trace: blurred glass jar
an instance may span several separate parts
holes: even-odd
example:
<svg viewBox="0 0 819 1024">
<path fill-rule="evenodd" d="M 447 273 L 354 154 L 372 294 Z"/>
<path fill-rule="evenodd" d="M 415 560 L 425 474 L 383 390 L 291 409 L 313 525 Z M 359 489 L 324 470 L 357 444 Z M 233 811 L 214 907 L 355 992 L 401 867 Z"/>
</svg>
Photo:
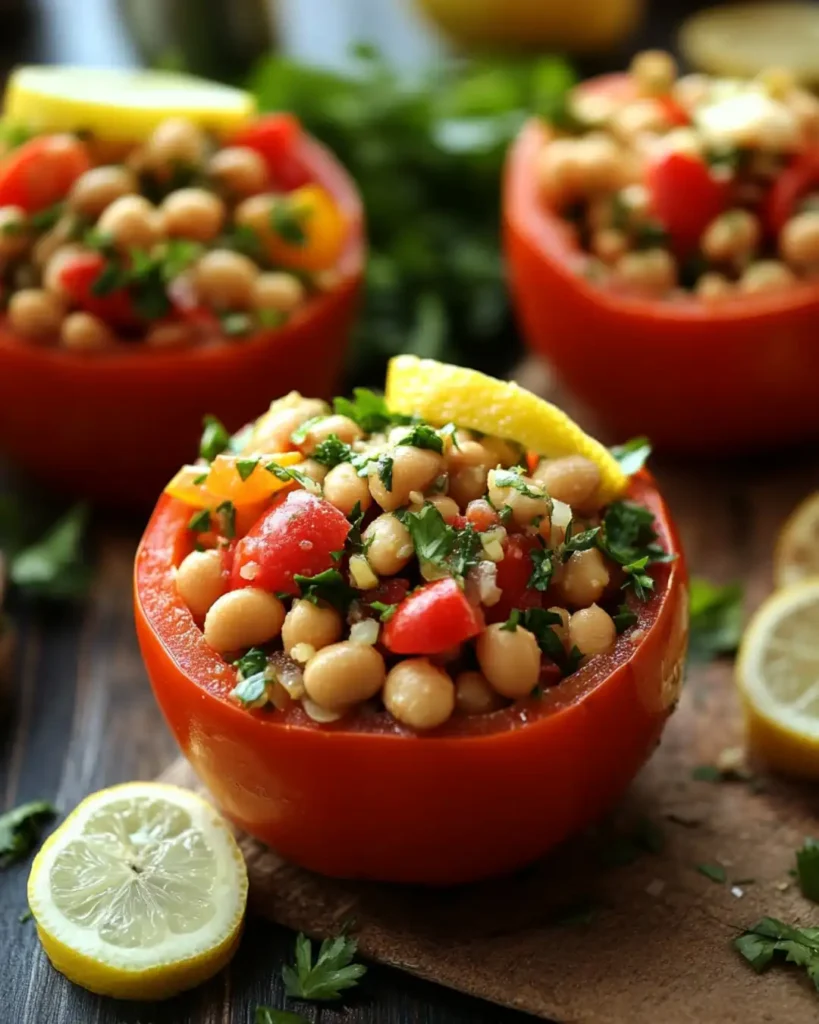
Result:
<svg viewBox="0 0 819 1024">
<path fill-rule="evenodd" d="M 118 0 L 119 10 L 145 63 L 223 80 L 243 79 L 256 60 L 270 49 L 274 42 L 274 3 L 270 0 Z"/>
<path fill-rule="evenodd" d="M 496 49 L 557 49 L 579 54 L 601 53 L 621 43 L 635 30 L 643 16 L 645 0 L 415 0 L 416 4 L 455 41 L 463 45 Z"/>
</svg>

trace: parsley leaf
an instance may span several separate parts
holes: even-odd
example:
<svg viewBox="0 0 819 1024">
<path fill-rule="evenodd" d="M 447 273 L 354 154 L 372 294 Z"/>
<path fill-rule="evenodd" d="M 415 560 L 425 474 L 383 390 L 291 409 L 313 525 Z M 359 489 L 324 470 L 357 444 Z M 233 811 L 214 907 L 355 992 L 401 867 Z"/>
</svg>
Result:
<svg viewBox="0 0 819 1024">
<path fill-rule="evenodd" d="M 32 214 L 28 217 L 28 225 L 34 230 L 38 232 L 46 231 L 54 227 L 61 217 L 65 209 L 65 202 L 58 202 Z"/>
<path fill-rule="evenodd" d="M 408 434 L 398 442 L 398 445 L 405 446 L 412 446 L 421 449 L 427 449 L 443 454 L 443 439 L 434 429 L 426 424 L 421 423 L 413 426 Z"/>
<path fill-rule="evenodd" d="M 305 489 L 313 493 L 320 493 L 320 487 L 313 479 L 306 474 L 292 467 L 285 467 L 273 462 L 265 464 L 264 468 L 278 479 L 284 482 L 289 482 L 294 481 L 298 483 Z"/>
<path fill-rule="evenodd" d="M 364 553 L 367 545 L 363 541 L 361 528 L 365 513 L 361 508 L 361 504 L 358 500 L 347 517 L 351 524 L 351 528 L 347 536 L 345 544 L 352 554 L 357 554 Z"/>
<path fill-rule="evenodd" d="M 651 445 L 647 437 L 639 436 L 621 445 L 613 446 L 610 450 L 613 457 L 617 460 L 623 473 L 630 476 L 638 472 L 645 464 L 652 451 Z"/>
<path fill-rule="evenodd" d="M 574 534 L 572 531 L 574 524 L 572 520 L 567 528 L 566 535 L 564 542 L 561 546 L 561 555 L 562 561 L 566 562 L 572 553 L 588 550 L 595 546 L 601 527 L 596 527 Z"/>
<path fill-rule="evenodd" d="M 35 849 L 39 842 L 42 828 L 57 812 L 52 804 L 46 801 L 33 801 L 19 806 L 0 815 L 0 868 L 4 868 L 25 857 Z"/>
<path fill-rule="evenodd" d="M 616 614 L 612 616 L 618 634 L 622 633 L 633 625 L 638 621 L 638 614 L 629 608 L 627 604 L 623 603 L 620 606 Z"/>
<path fill-rule="evenodd" d="M 303 598 L 315 604 L 322 600 L 345 612 L 349 605 L 356 596 L 356 591 L 346 583 L 341 573 L 336 569 L 331 568 L 311 577 L 298 574 L 294 574 L 294 582 L 298 585 Z"/>
<path fill-rule="evenodd" d="M 238 674 L 245 678 L 264 672 L 267 666 L 268 657 L 266 653 L 262 648 L 254 647 L 248 650 L 243 656 L 236 660 L 233 664 L 236 669 Z"/>
<path fill-rule="evenodd" d="M 734 940 L 733 946 L 748 962 L 756 972 L 761 973 L 773 963 L 791 963 L 805 968 L 815 987 L 819 990 L 819 928 L 803 928 L 792 926 L 774 918 L 766 917 L 758 921 Z"/>
<path fill-rule="evenodd" d="M 279 202 L 274 203 L 270 213 L 270 227 L 288 246 L 303 247 L 307 241 L 307 237 L 304 227 L 304 222 L 309 215 L 310 211 L 304 208 L 297 208 L 288 197 L 282 197 Z"/>
<path fill-rule="evenodd" d="M 389 604 L 379 601 L 371 601 L 368 606 L 373 610 L 379 613 L 379 622 L 384 623 L 389 622 L 396 612 L 399 604 Z"/>
<path fill-rule="evenodd" d="M 493 470 L 493 486 L 499 488 L 512 488 L 526 497 L 540 499 L 546 497 L 545 489 L 537 485 L 530 485 L 523 478 L 522 471 L 517 472 L 513 469 L 499 469 Z"/>
<path fill-rule="evenodd" d="M 675 557 L 668 554 L 660 546 L 654 526 L 654 515 L 649 509 L 629 501 L 615 501 L 610 504 L 606 510 L 601 530 L 596 539 L 597 546 L 604 554 L 622 567 L 627 577 L 622 588 L 632 587 L 639 598 L 643 601 L 653 589 L 655 580 L 645 571 L 650 564 L 671 561 Z"/>
<path fill-rule="evenodd" d="M 626 581 L 622 587 L 632 586 L 637 597 L 641 600 L 647 600 L 650 593 L 654 588 L 654 580 L 645 570 L 649 563 L 649 556 L 645 556 L 623 566 L 623 571 L 626 575 Z"/>
<path fill-rule="evenodd" d="M 223 536 L 228 539 L 232 539 L 235 537 L 236 525 L 236 511 L 235 507 L 231 501 L 227 500 L 218 505 L 215 511 L 219 519 Z"/>
<path fill-rule="evenodd" d="M 690 580 L 689 589 L 690 624 L 689 655 L 695 661 L 707 661 L 719 656 L 733 653 L 737 650 L 742 633 L 743 619 L 742 609 L 743 589 L 741 584 L 735 583 L 722 586 L 713 584 L 704 579 L 695 577 Z"/>
<path fill-rule="evenodd" d="M 322 942 L 314 963 L 311 941 L 301 932 L 296 939 L 296 965 L 283 967 L 282 974 L 287 996 L 308 1000 L 325 1001 L 338 999 L 343 991 L 356 986 L 367 969 L 365 965 L 352 963 L 357 950 L 357 942 L 342 935 L 334 939 L 326 939 Z"/>
<path fill-rule="evenodd" d="M 322 442 L 311 453 L 310 458 L 323 465 L 332 468 L 344 462 L 349 462 L 352 458 L 352 449 L 350 445 L 340 440 L 336 434 L 332 434 Z"/>
<path fill-rule="evenodd" d="M 482 548 L 480 537 L 470 524 L 460 530 L 456 530 L 445 522 L 439 510 L 430 502 L 417 512 L 403 511 L 395 514 L 410 532 L 416 555 L 421 563 L 430 563 L 457 577 L 464 577 L 471 567 L 479 562 Z"/>
<path fill-rule="evenodd" d="M 388 427 L 396 424 L 401 425 L 411 423 L 413 418 L 399 414 L 393 414 L 388 410 L 383 397 L 366 388 L 355 388 L 353 392 L 353 400 L 342 397 L 335 398 L 333 404 L 335 412 L 348 417 L 356 422 L 366 434 L 383 432 Z"/>
<path fill-rule="evenodd" d="M 808 899 L 819 904 L 819 841 L 812 838 L 806 838 L 803 847 L 796 853 L 797 876 L 802 894 Z"/>
<path fill-rule="evenodd" d="M 291 432 L 291 439 L 295 444 L 300 445 L 304 442 L 309 432 L 313 427 L 327 418 L 327 414 L 322 413 L 307 419 Z"/>
<path fill-rule="evenodd" d="M 82 558 L 82 543 L 88 519 L 89 511 L 87 505 L 81 504 L 73 507 L 46 532 L 38 541 L 13 553 L 9 563 L 9 578 L 12 583 L 39 597 L 58 600 L 78 597 L 85 591 L 90 580 L 90 573 Z"/>
<path fill-rule="evenodd" d="M 259 463 L 259 457 L 255 457 L 253 458 L 247 458 L 236 460 L 236 469 L 242 481 L 246 481 L 256 468 Z"/>
<path fill-rule="evenodd" d="M 393 458 L 383 452 L 375 462 L 375 471 L 386 490 L 391 492 L 392 488 L 393 470 L 394 462 Z"/>
<path fill-rule="evenodd" d="M 218 455 L 222 453 L 230 446 L 230 435 L 222 423 L 215 417 L 211 415 L 206 415 L 203 420 L 203 431 L 200 441 L 199 453 L 200 457 L 210 462 Z"/>
<path fill-rule="evenodd" d="M 701 874 L 708 878 L 713 882 L 720 884 L 726 883 L 727 875 L 725 868 L 721 865 L 717 864 L 702 863 L 696 865 L 696 870 Z"/>
<path fill-rule="evenodd" d="M 254 321 L 248 313 L 235 311 L 222 314 L 219 319 L 222 330 L 227 337 L 242 337 L 252 333 L 254 326 Z"/>
<path fill-rule="evenodd" d="M 189 530 L 196 533 L 207 532 L 210 528 L 210 509 L 201 509 L 193 514 L 189 520 L 188 525 Z"/>
<path fill-rule="evenodd" d="M 526 587 L 543 592 L 547 591 L 551 583 L 554 570 L 553 552 L 542 548 L 533 548 L 529 553 L 534 567 Z"/>
<path fill-rule="evenodd" d="M 275 1009 L 271 1007 L 259 1006 L 255 1010 L 254 1024 L 310 1024 L 306 1018 L 299 1014 L 289 1011 Z"/>
<path fill-rule="evenodd" d="M 562 619 L 558 614 L 539 608 L 531 608 L 525 610 L 520 616 L 519 622 L 534 635 L 541 650 L 559 666 L 563 669 L 567 658 L 561 639 L 551 627 L 557 625 L 562 625 Z"/>
</svg>

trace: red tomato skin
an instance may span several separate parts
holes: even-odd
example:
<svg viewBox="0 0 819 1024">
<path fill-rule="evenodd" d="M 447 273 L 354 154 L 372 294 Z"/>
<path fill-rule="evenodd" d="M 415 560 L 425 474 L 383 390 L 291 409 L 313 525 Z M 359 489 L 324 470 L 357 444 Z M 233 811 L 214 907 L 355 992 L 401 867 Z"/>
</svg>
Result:
<svg viewBox="0 0 819 1024">
<path fill-rule="evenodd" d="M 102 319 L 111 326 L 120 327 L 134 326 L 139 320 L 128 292 L 124 289 L 118 289 L 105 295 L 95 295 L 93 288 L 107 262 L 101 254 L 92 252 L 78 254 L 64 264 L 59 274 L 59 281 L 76 305 Z"/>
<path fill-rule="evenodd" d="M 247 712 L 228 697 L 235 676 L 207 643 L 175 590 L 173 569 L 191 548 L 188 507 L 163 495 L 140 544 L 135 567 L 135 617 L 139 640 L 153 690 L 174 736 L 223 812 L 235 823 L 292 862 L 330 876 L 434 885 L 456 884 L 506 873 L 530 862 L 600 818 L 617 801 L 654 748 L 680 691 L 686 643 L 688 602 L 683 558 L 657 568 L 656 592 L 639 610 L 640 643 L 624 633 L 610 654 L 596 658 L 544 695 L 484 716 L 454 716 L 432 736 L 409 734 L 385 714 L 350 715 L 330 726 L 316 726 L 297 705 L 286 712 Z M 632 482 L 629 496 L 654 510 L 664 547 L 681 551 L 667 508 L 644 472 Z M 544 785 L 544 779 L 560 779 L 560 785 Z"/>
<path fill-rule="evenodd" d="M 479 532 L 484 532 L 493 528 L 500 524 L 500 519 L 497 513 L 485 499 L 477 499 L 469 503 L 466 510 L 466 520 Z"/>
<path fill-rule="evenodd" d="M 682 152 L 669 152 L 650 162 L 645 171 L 646 185 L 650 195 L 652 211 L 671 237 L 676 250 L 685 253 L 695 250 L 706 227 L 728 207 L 731 183 L 718 181 L 713 177 L 704 161 Z"/>
<path fill-rule="evenodd" d="M 676 127 L 682 127 L 691 124 L 691 119 L 686 109 L 670 95 L 656 97 L 656 102 L 660 105 L 669 124 Z"/>
<path fill-rule="evenodd" d="M 766 227 L 772 237 L 777 237 L 788 220 L 793 216 L 800 201 L 810 192 L 819 188 L 819 149 L 813 148 L 796 156 L 775 181 L 767 197 L 763 219 Z"/>
<path fill-rule="evenodd" d="M 240 130 L 231 140 L 232 145 L 248 147 L 259 153 L 265 160 L 272 183 L 284 191 L 291 191 L 308 183 L 312 180 L 308 171 L 298 159 L 296 151 L 297 143 L 302 131 L 300 121 L 294 116 L 287 113 L 272 113 L 260 117 L 250 125 Z"/>
<path fill-rule="evenodd" d="M 335 566 L 332 553 L 342 549 L 351 526 L 345 516 L 331 504 L 303 490 L 289 492 L 284 501 L 274 506 L 237 544 L 232 568 L 231 589 L 253 586 L 272 592 L 284 592 L 297 595 L 300 591 L 293 575 L 313 576 Z M 241 576 L 242 567 L 253 561 L 260 569 L 251 580 Z"/>
<path fill-rule="evenodd" d="M 509 535 L 504 547 L 504 557 L 497 565 L 496 583 L 502 592 L 501 599 L 493 606 L 487 608 L 485 613 L 488 623 L 505 622 L 513 609 L 523 610 L 543 606 L 543 593 L 527 586 L 534 567 L 531 555 L 532 550 L 542 546 L 533 538 L 517 534 Z"/>
<path fill-rule="evenodd" d="M 382 641 L 385 647 L 393 653 L 406 654 L 438 654 L 479 634 L 483 627 L 482 617 L 469 603 L 462 589 L 454 579 L 448 578 L 428 583 L 407 596 L 386 625 L 382 633 Z"/>
<path fill-rule="evenodd" d="M 64 199 L 76 179 L 92 166 L 86 147 L 77 139 L 70 135 L 51 135 L 32 139 L 18 147 L 0 162 L 0 206 L 13 205 L 19 206 L 29 213 L 40 211 Z"/>
</svg>

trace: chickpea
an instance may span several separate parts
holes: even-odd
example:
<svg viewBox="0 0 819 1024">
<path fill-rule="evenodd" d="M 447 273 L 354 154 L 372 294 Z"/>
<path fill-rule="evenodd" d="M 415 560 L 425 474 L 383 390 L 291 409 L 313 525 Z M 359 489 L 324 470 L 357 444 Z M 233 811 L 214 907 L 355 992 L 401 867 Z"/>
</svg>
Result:
<svg viewBox="0 0 819 1024">
<path fill-rule="evenodd" d="M 453 445 L 447 456 L 447 466 L 450 473 L 455 474 L 466 468 L 483 467 L 485 470 L 497 464 L 493 462 L 492 458 L 486 448 L 481 444 L 473 440 L 464 440 L 457 446 Z"/>
<path fill-rule="evenodd" d="M 628 251 L 629 245 L 628 239 L 625 232 L 611 228 L 594 232 L 591 238 L 591 251 L 605 263 L 614 263 Z"/>
<path fill-rule="evenodd" d="M 22 255 L 27 251 L 31 243 L 31 235 L 26 213 L 21 207 L 12 205 L 0 207 L 0 259 L 6 260 L 13 259 Z"/>
<path fill-rule="evenodd" d="M 615 265 L 615 273 L 626 289 L 635 294 L 653 298 L 661 298 L 674 288 L 677 282 L 677 271 L 674 259 L 670 253 L 662 249 L 649 249 L 644 251 L 630 252 L 621 257 Z"/>
<path fill-rule="evenodd" d="M 99 166 L 88 170 L 75 181 L 68 195 L 68 206 L 78 214 L 96 220 L 108 206 L 118 199 L 139 192 L 139 187 L 136 177 L 129 169 L 119 166 Z"/>
<path fill-rule="evenodd" d="M 482 439 L 481 444 L 488 455 L 487 468 L 494 468 L 500 465 L 503 469 L 518 464 L 522 453 L 522 447 L 497 437 L 487 436 Z"/>
<path fill-rule="evenodd" d="M 448 489 L 449 496 L 454 500 L 459 507 L 463 509 L 472 501 L 481 499 L 487 494 L 487 470 L 485 466 L 475 466 L 466 468 L 454 474 L 450 477 Z"/>
<path fill-rule="evenodd" d="M 699 73 L 690 73 L 677 79 L 672 88 L 673 97 L 687 112 L 692 113 L 701 104 L 707 101 L 711 90 L 711 80 L 707 75 Z"/>
<path fill-rule="evenodd" d="M 642 136 L 662 133 L 669 127 L 668 114 L 662 106 L 655 98 L 642 98 L 626 104 L 618 109 L 611 119 L 610 128 L 614 136 L 628 145 L 633 146 Z"/>
<path fill-rule="evenodd" d="M 720 301 L 733 295 L 735 290 L 731 281 L 722 274 L 710 272 L 700 276 L 695 285 L 695 294 L 704 301 L 709 303 Z"/>
<path fill-rule="evenodd" d="M 364 531 L 362 536 L 367 548 L 367 559 L 374 572 L 381 576 L 390 576 L 400 571 L 410 562 L 414 555 L 414 546 L 408 529 L 392 514 L 384 513 L 376 518 Z"/>
<path fill-rule="evenodd" d="M 329 471 L 328 467 L 312 459 L 308 459 L 292 467 L 318 484 L 322 484 L 326 478 Z"/>
<path fill-rule="evenodd" d="M 146 333 L 144 343 L 151 349 L 174 349 L 186 347 L 193 341 L 193 335 L 189 325 L 181 322 L 170 322 L 153 325 Z"/>
<path fill-rule="evenodd" d="M 579 608 L 587 607 L 601 598 L 610 579 L 610 574 L 600 551 L 594 547 L 587 550 L 573 553 L 565 564 L 560 589 L 563 598 L 570 607 Z"/>
<path fill-rule="evenodd" d="M 324 481 L 323 497 L 331 504 L 346 515 L 350 514 L 355 506 L 359 504 L 362 511 L 366 511 L 370 506 L 372 499 L 366 478 L 359 476 L 357 470 L 348 462 L 344 462 L 330 469 Z"/>
<path fill-rule="evenodd" d="M 529 695 L 537 684 L 540 676 L 541 654 L 536 638 L 531 632 L 519 626 L 513 631 L 505 630 L 501 623 L 489 625 L 478 637 L 476 643 L 476 654 L 481 671 L 492 687 L 503 696 L 513 699 L 522 698 Z"/>
<path fill-rule="evenodd" d="M 162 219 L 154 206 L 141 195 L 126 195 L 114 201 L 104 210 L 97 223 L 97 227 L 102 234 L 110 236 L 117 248 L 126 253 L 135 248 L 149 250 L 163 238 Z"/>
<path fill-rule="evenodd" d="M 813 267 L 819 264 L 819 210 L 810 210 L 796 215 L 786 222 L 781 231 L 779 239 L 779 250 L 783 260 L 794 267 Z"/>
<path fill-rule="evenodd" d="M 760 260 L 750 265 L 744 272 L 740 278 L 737 286 L 739 291 L 746 294 L 755 294 L 782 291 L 792 286 L 797 280 L 795 275 L 785 264 L 775 260 Z"/>
<path fill-rule="evenodd" d="M 201 257 L 195 268 L 195 281 L 198 292 L 203 301 L 217 310 L 250 308 L 253 300 L 253 291 L 258 272 L 256 264 L 250 259 L 242 254 L 223 249 L 213 249 Z"/>
<path fill-rule="evenodd" d="M 581 176 L 580 154 L 575 139 L 559 138 L 548 142 L 541 150 L 537 159 L 536 172 L 539 189 L 548 203 L 560 204 L 578 193 Z"/>
<path fill-rule="evenodd" d="M 60 218 L 51 230 L 40 236 L 34 244 L 31 253 L 31 261 L 35 266 L 43 270 L 51 258 L 59 251 L 68 246 L 76 226 L 73 215 L 69 214 Z"/>
<path fill-rule="evenodd" d="M 439 511 L 444 520 L 450 521 L 460 514 L 460 509 L 457 503 L 451 497 L 441 494 L 434 494 L 427 497 L 422 501 L 417 503 L 413 502 L 410 506 L 410 511 L 417 512 L 421 510 L 425 504 L 431 504 Z"/>
<path fill-rule="evenodd" d="M 262 416 L 257 422 L 250 439 L 244 449 L 244 453 L 255 452 L 272 453 L 286 451 L 291 447 L 291 433 L 308 420 L 327 413 L 327 404 L 320 399 L 305 399 L 296 392 L 291 392 L 288 396 L 273 403 L 269 411 Z"/>
<path fill-rule="evenodd" d="M 440 726 L 451 717 L 455 704 L 455 688 L 449 675 L 425 658 L 411 658 L 400 662 L 390 670 L 384 686 L 383 699 L 386 708 L 398 722 L 415 729 L 426 730 Z"/>
<path fill-rule="evenodd" d="M 323 648 L 308 661 L 304 674 L 304 683 L 308 696 L 322 707 L 331 710 L 344 710 L 350 705 L 370 699 L 378 693 L 384 684 L 386 669 L 383 657 L 371 646 L 343 641 Z"/>
<path fill-rule="evenodd" d="M 601 481 L 600 471 L 595 463 L 581 456 L 568 456 L 541 462 L 533 474 L 534 480 L 545 488 L 551 498 L 570 505 L 573 510 L 581 513 L 594 512 L 600 507 L 598 495 Z"/>
<path fill-rule="evenodd" d="M 204 638 L 213 649 L 221 653 L 230 652 L 267 643 L 280 633 L 285 616 L 285 608 L 280 600 L 266 591 L 252 587 L 248 587 L 227 592 L 218 598 L 208 610 L 204 624 Z"/>
<path fill-rule="evenodd" d="M 297 644 L 307 644 L 317 651 L 339 640 L 343 627 L 341 616 L 336 610 L 328 605 L 318 605 L 306 600 L 295 600 L 285 617 L 281 632 L 284 649 L 288 654 Z"/>
<path fill-rule="evenodd" d="M 590 607 L 584 608 L 574 613 L 571 617 L 569 625 L 569 638 L 571 646 L 575 647 L 585 656 L 591 656 L 608 651 L 614 644 L 616 640 L 616 628 L 611 616 L 597 605 L 593 603 Z"/>
<path fill-rule="evenodd" d="M 389 450 L 389 457 L 393 459 L 391 489 L 387 488 L 376 472 L 370 471 L 369 486 L 373 498 L 386 511 L 391 511 L 407 503 L 411 492 L 416 491 L 423 493 L 435 480 L 443 468 L 443 456 L 431 450 L 416 448 L 412 446 L 400 446 Z"/>
<path fill-rule="evenodd" d="M 39 340 L 58 334 L 65 312 L 64 304 L 58 297 L 42 289 L 26 288 L 11 295 L 8 306 L 7 314 L 11 328 L 25 337 Z"/>
<path fill-rule="evenodd" d="M 504 699 L 490 685 L 484 676 L 479 671 L 464 671 L 457 676 L 455 682 L 455 705 L 458 712 L 467 715 L 483 714 L 490 713 L 504 706 Z"/>
<path fill-rule="evenodd" d="M 250 147 L 234 146 L 218 150 L 210 159 L 207 169 L 210 178 L 233 199 L 242 199 L 263 191 L 268 183 L 268 168 L 262 156 Z"/>
<path fill-rule="evenodd" d="M 757 217 L 743 209 L 733 209 L 719 216 L 709 224 L 701 238 L 701 248 L 707 259 L 716 262 L 725 262 L 746 259 L 751 256 L 759 243 L 761 232 L 760 224 Z"/>
<path fill-rule="evenodd" d="M 333 435 L 346 444 L 351 445 L 363 437 L 363 430 L 351 419 L 343 415 L 333 414 L 320 419 L 307 430 L 303 441 L 299 445 L 300 449 L 305 455 L 309 455 L 322 443 Z"/>
<path fill-rule="evenodd" d="M 187 239 L 204 243 L 211 241 L 220 233 L 226 213 L 222 199 L 202 188 L 183 188 L 172 192 L 163 200 L 160 210 L 164 218 L 165 229 L 168 236 Z"/>
<path fill-rule="evenodd" d="M 659 50 L 648 50 L 637 54 L 632 61 L 629 70 L 637 86 L 639 93 L 644 96 L 662 96 L 670 93 L 677 75 L 677 65 L 672 55 L 665 51 Z"/>
<path fill-rule="evenodd" d="M 115 342 L 109 327 L 99 318 L 88 313 L 79 311 L 71 313 L 63 320 L 60 331 L 60 343 L 62 348 L 79 353 L 96 352 L 111 347 Z"/>
<path fill-rule="evenodd" d="M 563 645 L 564 649 L 569 649 L 569 636 L 570 614 L 568 610 L 562 607 L 555 606 L 548 609 L 549 612 L 560 616 L 561 622 L 560 626 L 556 624 L 550 627 L 558 637 Z"/>
<path fill-rule="evenodd" d="M 288 314 L 293 312 L 305 302 L 307 295 L 306 289 L 300 280 L 292 274 L 281 272 L 266 272 L 259 274 L 254 284 L 252 307 L 257 310 L 270 310 Z"/>
<path fill-rule="evenodd" d="M 158 125 L 146 144 L 143 156 L 147 167 L 168 176 L 178 167 L 195 168 L 201 165 L 205 154 L 206 142 L 205 136 L 201 129 L 188 119 L 179 117 L 173 117 L 167 119 Z"/>
<path fill-rule="evenodd" d="M 226 592 L 227 580 L 224 572 L 221 553 L 214 549 L 204 551 L 193 551 L 184 558 L 176 572 L 176 588 L 180 597 L 196 619 L 203 619 L 213 604 Z"/>
<path fill-rule="evenodd" d="M 236 207 L 234 215 L 237 225 L 250 229 L 263 238 L 270 233 L 271 216 L 276 200 L 276 196 L 269 194 L 259 194 L 244 200 Z"/>
<path fill-rule="evenodd" d="M 535 520 L 551 516 L 552 502 L 543 487 L 528 477 L 521 476 L 520 481 L 529 493 L 525 494 L 513 487 L 500 487 L 495 483 L 496 477 L 495 471 L 491 471 L 488 478 L 489 490 L 489 500 L 495 509 L 499 509 L 506 505 L 512 509 L 511 518 L 513 523 L 520 528 L 531 526 Z"/>
</svg>

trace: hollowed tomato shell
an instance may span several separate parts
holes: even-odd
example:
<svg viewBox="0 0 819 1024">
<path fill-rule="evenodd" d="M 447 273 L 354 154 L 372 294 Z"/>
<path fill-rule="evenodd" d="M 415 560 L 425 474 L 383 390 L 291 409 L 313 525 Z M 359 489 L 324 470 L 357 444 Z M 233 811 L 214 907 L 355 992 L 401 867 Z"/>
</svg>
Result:
<svg viewBox="0 0 819 1024">
<path fill-rule="evenodd" d="M 715 454 L 767 447 L 819 435 L 819 282 L 800 283 L 779 294 L 738 297 L 709 307 L 693 297 L 670 301 L 647 300 L 619 295 L 585 278 L 574 228 L 545 205 L 537 186 L 536 157 L 547 139 L 541 124 L 534 119 L 526 124 L 508 154 L 503 192 L 504 240 L 514 305 L 525 341 L 547 359 L 569 388 L 595 411 L 618 439 L 646 433 L 655 445 L 671 451 Z M 602 85 L 611 89 L 610 77 Z"/>
<path fill-rule="evenodd" d="M 420 735 L 398 727 L 386 713 L 358 713 L 329 726 L 314 725 L 298 707 L 286 713 L 243 710 L 228 698 L 235 673 L 210 647 L 174 588 L 173 568 L 191 547 L 185 527 L 190 512 L 181 502 L 162 496 L 142 540 L 135 566 L 136 625 L 142 652 L 155 695 L 180 746 L 224 813 L 242 828 L 299 865 L 332 876 L 438 885 L 464 882 L 508 872 L 535 859 L 600 816 L 620 796 L 655 747 L 681 686 L 688 623 L 686 578 L 683 558 L 657 568 L 655 596 L 640 608 L 638 627 L 619 638 L 612 653 L 599 657 L 541 697 L 489 715 L 455 719 L 431 733 Z M 643 474 L 633 482 L 631 496 L 654 510 L 663 545 L 680 554 L 678 539 L 666 507 L 650 479 Z"/>
<path fill-rule="evenodd" d="M 354 184 L 340 164 L 325 148 L 305 134 L 301 136 L 296 154 L 315 180 L 331 192 L 349 220 L 349 239 L 339 265 L 340 283 L 334 290 L 314 297 L 283 329 L 264 331 L 247 340 L 225 339 L 223 343 L 175 351 L 151 351 L 139 345 L 92 357 L 37 346 L 18 339 L 4 323 L 0 328 L 0 449 L 17 463 L 61 489 L 114 504 L 149 503 L 177 468 L 195 455 L 204 413 L 215 414 L 233 431 L 264 411 L 272 398 L 295 388 L 311 396 L 329 397 L 338 389 L 364 265 L 365 243 L 361 203 Z"/>
</svg>

